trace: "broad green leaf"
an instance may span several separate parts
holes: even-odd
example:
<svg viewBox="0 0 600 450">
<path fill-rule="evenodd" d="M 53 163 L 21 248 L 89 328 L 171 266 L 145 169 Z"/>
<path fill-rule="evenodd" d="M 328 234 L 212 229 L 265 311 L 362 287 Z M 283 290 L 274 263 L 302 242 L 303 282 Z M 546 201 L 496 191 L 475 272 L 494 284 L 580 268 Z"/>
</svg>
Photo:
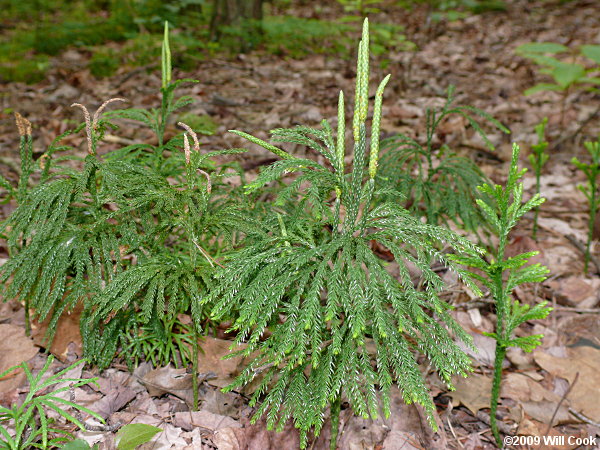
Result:
<svg viewBox="0 0 600 450">
<path fill-rule="evenodd" d="M 91 448 L 87 442 L 85 440 L 81 439 L 78 439 L 71 441 L 66 444 L 62 447 L 62 450 L 90 450 Z"/>
<path fill-rule="evenodd" d="M 121 428 L 117 433 L 117 450 L 134 450 L 137 446 L 150 441 L 157 433 L 162 431 L 164 431 L 160 428 L 145 424 L 129 424 Z"/>
<path fill-rule="evenodd" d="M 564 52 L 570 50 L 565 46 L 560 44 L 549 42 L 533 42 L 524 44 L 516 48 L 516 51 L 518 54 L 525 55 L 528 53 L 559 53 Z"/>
<path fill-rule="evenodd" d="M 600 45 L 583 45 L 581 48 L 581 53 L 588 58 L 599 64 L 600 64 Z"/>
<path fill-rule="evenodd" d="M 559 59 L 549 56 L 542 54 L 528 54 L 523 56 L 532 60 L 536 63 L 541 66 L 549 66 L 547 67 L 543 67 L 540 69 L 540 73 L 550 73 L 551 69 L 561 64 L 562 63 Z"/>
<path fill-rule="evenodd" d="M 526 90 L 524 93 L 527 96 L 543 91 L 562 91 L 565 89 L 557 84 L 544 83 L 540 83 Z"/>
<path fill-rule="evenodd" d="M 566 88 L 570 85 L 579 80 L 585 76 L 585 69 L 582 65 L 578 64 L 572 64 L 562 63 L 553 69 L 552 75 L 556 81 L 561 87 Z"/>
</svg>

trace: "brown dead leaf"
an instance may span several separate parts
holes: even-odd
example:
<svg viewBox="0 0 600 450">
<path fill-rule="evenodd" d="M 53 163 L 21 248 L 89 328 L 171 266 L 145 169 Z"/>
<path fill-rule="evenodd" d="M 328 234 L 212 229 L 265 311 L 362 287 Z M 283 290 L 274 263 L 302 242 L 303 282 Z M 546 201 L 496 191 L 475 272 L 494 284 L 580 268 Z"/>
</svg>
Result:
<svg viewBox="0 0 600 450">
<path fill-rule="evenodd" d="M 589 346 L 580 346 L 566 349 L 567 358 L 553 356 L 545 351 L 539 350 L 534 352 L 535 362 L 552 375 L 566 379 L 571 384 L 579 373 L 579 380 L 573 387 L 567 398 L 573 408 L 595 422 L 600 422 L 600 403 L 598 399 L 600 395 L 600 387 L 596 381 L 600 372 L 600 350 Z"/>
<path fill-rule="evenodd" d="M 477 366 L 492 367 L 494 362 L 496 341 L 494 339 L 477 332 L 469 332 L 473 338 L 473 343 L 475 350 L 461 341 L 458 344 L 461 349 L 474 360 Z"/>
<path fill-rule="evenodd" d="M 567 436 L 552 428 L 547 432 L 547 424 L 529 418 L 525 416 L 519 425 L 517 432 L 518 435 L 531 436 L 541 436 L 557 437 L 557 443 L 560 439 L 561 435 L 565 443 L 568 443 Z M 533 446 L 530 448 L 537 450 L 537 449 L 550 450 L 571 450 L 578 447 L 575 445 L 555 445 L 544 443 L 543 445 Z"/>
<path fill-rule="evenodd" d="M 215 338 L 207 336 L 201 344 L 202 351 L 198 359 L 198 372 L 214 372 L 218 377 L 207 381 L 210 385 L 222 388 L 230 384 L 239 373 L 244 365 L 245 358 L 239 357 L 223 360 L 222 358 L 231 352 L 229 348 L 233 343 L 232 341 Z"/>
<path fill-rule="evenodd" d="M 169 365 L 167 366 L 149 371 L 140 381 L 148 388 L 148 393 L 152 396 L 158 397 L 168 393 L 176 396 L 184 400 L 189 404 L 193 403 L 192 382 L 192 375 L 188 373 L 186 368 L 176 369 Z"/>
<path fill-rule="evenodd" d="M 55 335 L 49 350 L 55 356 L 62 362 L 66 362 L 70 344 L 74 344 L 71 348 L 78 358 L 83 355 L 82 340 L 80 332 L 80 317 L 83 310 L 83 306 L 80 302 L 72 312 L 64 312 L 61 316 L 56 326 L 57 331 Z M 38 322 L 34 320 L 32 324 L 32 333 L 34 341 L 37 345 L 43 348 L 47 348 L 47 344 L 45 337 L 50 320 L 49 316 L 42 323 Z"/>
<path fill-rule="evenodd" d="M 428 433 L 424 429 L 421 417 L 414 404 L 408 405 L 404 402 L 398 389 L 392 388 L 390 395 L 390 406 L 391 414 L 389 419 L 384 419 L 389 431 L 382 445 L 382 450 L 404 450 L 421 449 L 425 448 L 423 438 Z"/>
<path fill-rule="evenodd" d="M 589 308 L 594 307 L 598 300 L 597 295 L 600 288 L 600 280 L 596 278 L 595 279 L 585 278 L 582 276 L 572 276 L 560 279 L 555 279 L 547 283 L 554 292 L 558 303 L 569 306 L 576 306 L 582 308 Z"/>
<path fill-rule="evenodd" d="M 8 369 L 32 358 L 38 353 L 38 349 L 34 345 L 32 339 L 26 336 L 23 328 L 10 324 L 0 324 L 0 374 Z M 17 388 L 25 381 L 25 375 L 22 369 L 17 369 L 4 376 L 0 381 L 0 393 L 5 393 Z"/>
<path fill-rule="evenodd" d="M 115 390 L 106 395 L 92 405 L 90 408 L 91 409 L 99 414 L 105 419 L 112 415 L 115 412 L 120 410 L 132 400 L 134 399 L 136 395 L 134 391 L 126 387 L 122 386 L 120 387 L 115 387 Z"/>
<path fill-rule="evenodd" d="M 176 412 L 174 420 L 172 424 L 187 431 L 191 431 L 195 428 L 200 427 L 207 431 L 213 433 L 223 428 L 240 428 L 243 426 L 238 422 L 230 417 L 216 414 L 204 410 L 200 411 Z"/>
<path fill-rule="evenodd" d="M 517 369 L 522 370 L 534 368 L 535 366 L 533 359 L 533 355 L 531 353 L 525 352 L 519 347 L 509 347 L 506 354 L 507 359 L 514 365 Z"/>
<path fill-rule="evenodd" d="M 181 449 L 184 450 L 191 450 L 204 449 L 203 440 L 200 430 L 197 428 L 189 432 L 185 432 L 181 433 L 181 437 L 185 439 L 189 444 Z"/>
<path fill-rule="evenodd" d="M 509 373 L 504 376 L 500 394 L 502 398 L 509 398 L 521 404 L 522 408 L 528 416 L 540 422 L 549 423 L 555 410 L 560 400 L 560 396 L 546 389 L 536 380 L 524 374 L 518 373 Z M 573 421 L 568 412 L 568 401 L 562 403 L 554 419 L 555 424 L 569 423 Z"/>
<path fill-rule="evenodd" d="M 532 418 L 542 423 L 548 424 L 553 418 L 553 424 L 556 425 L 565 424 L 574 422 L 573 418 L 569 413 L 567 404 L 564 402 L 557 411 L 556 408 L 558 404 L 557 402 L 543 401 L 523 401 L 521 404 L 525 413 Z"/>
<path fill-rule="evenodd" d="M 343 431 L 339 437 L 338 442 L 339 448 L 356 449 L 374 449 L 378 442 L 381 442 L 387 434 L 383 422 L 373 421 L 375 423 L 370 423 L 358 417 L 354 416 L 344 425 Z"/>
<path fill-rule="evenodd" d="M 574 315 L 563 317 L 559 319 L 556 327 L 558 338 L 558 344 L 572 347 L 578 344 L 583 344 L 587 341 L 587 345 L 595 346 L 600 346 L 600 315 Z"/>
<path fill-rule="evenodd" d="M 516 400 L 529 401 L 543 401 L 557 402 L 561 399 L 558 395 L 542 387 L 539 382 L 525 375 L 518 373 L 507 373 L 504 377 L 500 395 L 505 398 L 511 398 Z"/>
<path fill-rule="evenodd" d="M 462 404 L 470 410 L 475 415 L 480 409 L 489 407 L 491 399 L 491 393 L 492 379 L 483 375 L 473 374 L 466 378 L 456 376 L 453 382 L 456 389 L 448 394 L 457 405 Z"/>
<path fill-rule="evenodd" d="M 215 433 L 213 441 L 218 448 L 229 449 L 292 449 L 299 448 L 299 433 L 294 427 L 291 419 L 287 422 L 282 432 L 277 432 L 273 430 L 267 430 L 266 423 L 266 419 L 263 417 L 254 424 L 250 425 L 248 417 L 241 420 L 243 428 L 224 428 Z M 222 445 L 216 445 L 219 441 Z M 235 447 L 236 443 L 239 447 Z"/>
<path fill-rule="evenodd" d="M 243 397 L 237 394 L 230 392 L 224 393 L 219 389 L 209 387 L 201 398 L 201 409 L 208 412 L 238 419 L 240 416 L 240 411 L 244 406 Z"/>
<path fill-rule="evenodd" d="M 216 431 L 212 439 L 214 445 L 220 450 L 239 450 L 249 448 L 251 448 L 246 444 L 247 440 L 243 431 L 236 428 L 224 428 Z M 264 449 L 269 447 L 260 447 Z"/>
<path fill-rule="evenodd" d="M 90 409 L 97 412 L 105 419 L 121 409 L 136 397 L 136 391 L 130 387 L 130 380 L 131 376 L 125 372 L 109 369 L 97 382 L 99 386 L 99 390 L 104 396 L 93 404 Z"/>
</svg>

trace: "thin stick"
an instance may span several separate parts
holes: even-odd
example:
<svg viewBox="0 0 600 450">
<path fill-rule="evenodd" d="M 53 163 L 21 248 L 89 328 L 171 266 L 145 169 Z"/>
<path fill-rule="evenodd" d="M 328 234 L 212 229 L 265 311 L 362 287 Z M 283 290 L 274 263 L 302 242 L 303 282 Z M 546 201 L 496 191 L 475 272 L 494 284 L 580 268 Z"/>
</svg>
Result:
<svg viewBox="0 0 600 450">
<path fill-rule="evenodd" d="M 585 245 L 581 242 L 574 236 L 570 234 L 565 235 L 565 237 L 568 240 L 579 250 L 585 255 L 586 254 L 586 250 Z M 600 274 L 600 262 L 594 255 L 590 253 L 590 258 L 596 268 L 596 273 Z"/>
<path fill-rule="evenodd" d="M 560 311 L 579 313 L 592 314 L 600 314 L 600 309 L 598 308 L 577 308 L 561 306 L 553 306 L 554 309 Z"/>
<path fill-rule="evenodd" d="M 588 418 L 584 415 L 580 413 L 572 408 L 569 408 L 569 412 L 576 417 L 586 423 L 595 427 L 600 427 L 600 423 L 597 423 Z"/>
<path fill-rule="evenodd" d="M 555 141 L 549 149 L 550 152 L 556 149 L 565 142 L 570 140 L 576 137 L 585 127 L 590 122 L 600 113 L 600 106 L 595 111 L 588 116 L 573 133 L 569 135 L 565 135 L 565 136 Z"/>
<path fill-rule="evenodd" d="M 544 435 L 548 435 L 551 428 L 552 428 L 554 420 L 562 404 L 573 388 L 576 383 L 577 383 L 579 376 L 579 372 L 577 372 L 575 377 L 573 381 L 563 395 L 557 405 L 554 411 L 550 421 Z"/>
<path fill-rule="evenodd" d="M 213 263 L 213 262 L 222 268 L 226 268 L 225 267 L 209 255 L 195 240 L 192 241 L 198 249 L 214 268 Z"/>
<path fill-rule="evenodd" d="M 451 424 L 450 418 L 448 416 L 447 418 L 447 422 L 449 426 L 451 433 L 457 442 L 460 447 L 464 449 L 464 447 L 463 445 L 458 438 Z"/>
<path fill-rule="evenodd" d="M 500 421 L 501 422 L 497 422 L 498 429 L 504 434 L 511 435 L 515 433 L 515 428 L 505 423 Z M 481 410 L 476 413 L 476 418 L 480 420 L 489 426 L 491 422 L 490 415 Z"/>
</svg>

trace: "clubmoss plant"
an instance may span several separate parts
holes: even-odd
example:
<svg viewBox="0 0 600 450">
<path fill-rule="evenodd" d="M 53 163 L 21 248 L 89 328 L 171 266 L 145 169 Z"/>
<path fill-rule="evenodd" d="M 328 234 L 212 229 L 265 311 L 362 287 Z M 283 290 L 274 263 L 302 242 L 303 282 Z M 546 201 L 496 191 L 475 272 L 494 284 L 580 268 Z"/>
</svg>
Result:
<svg viewBox="0 0 600 450">
<path fill-rule="evenodd" d="M 163 367 L 171 363 L 177 368 L 188 366 L 193 360 L 192 350 L 194 334 L 190 326 L 182 323 L 177 317 L 160 320 L 156 318 L 147 323 L 145 318 L 136 314 L 131 316 L 131 321 L 126 331 L 121 334 L 121 343 L 122 347 L 119 354 L 125 361 L 130 371 L 134 370 L 141 360 L 149 361 L 154 367 Z"/>
<path fill-rule="evenodd" d="M 92 115 L 81 103 L 72 105 L 82 110 L 85 121 L 75 131 L 85 130 L 87 157 L 69 156 L 75 150 L 53 143 L 43 158 L 39 184 L 24 193 L 24 199 L 2 227 L 7 233 L 10 258 L 0 269 L 0 284 L 4 299 L 19 298 L 39 321 L 50 317 L 47 338 L 51 342 L 60 315 L 82 302 L 81 330 L 86 358 L 102 369 L 109 365 L 128 331 L 137 324 L 141 326 L 173 323 L 178 314 L 191 314 L 192 363 L 197 365 L 198 337 L 206 316 L 198 302 L 208 288 L 212 272 L 219 264 L 215 259 L 231 239 L 231 230 L 244 229 L 245 225 L 235 218 L 238 207 L 222 179 L 226 174 L 209 160 L 216 155 L 238 153 L 236 149 L 202 153 L 197 134 L 183 122 L 179 124 L 183 131 L 161 147 L 141 148 L 146 157 L 132 158 L 135 145 L 104 154 L 98 151 L 104 131 L 113 125 L 105 119 L 104 107 L 121 99 L 110 99 Z M 165 75 L 164 110 L 170 112 L 175 107 L 168 97 L 178 82 L 169 82 L 170 75 Z M 146 116 L 138 110 L 126 110 L 115 116 L 123 117 Z M 157 112 L 158 122 L 153 122 L 159 131 L 169 117 Z"/>
<path fill-rule="evenodd" d="M 462 227 L 474 231 L 484 223 L 475 203 L 477 196 L 477 187 L 488 180 L 472 160 L 455 154 L 446 145 L 436 149 L 433 144 L 437 128 L 449 115 L 457 114 L 465 118 L 490 149 L 495 149 L 476 119 L 476 115 L 486 120 L 505 133 L 511 132 L 490 115 L 481 110 L 470 106 L 454 105 L 454 86 L 448 89 L 448 97 L 442 109 L 428 109 L 426 113 L 426 136 L 424 145 L 412 138 L 403 134 L 396 135 L 383 141 L 381 169 L 378 173 L 379 181 L 400 194 L 404 207 L 416 215 L 426 218 L 427 222 L 434 225 L 447 224 L 449 220 Z"/>
<path fill-rule="evenodd" d="M 491 251 L 491 257 L 489 261 L 476 257 L 463 257 L 459 255 L 449 255 L 453 261 L 470 266 L 481 271 L 472 275 L 491 291 L 496 311 L 496 332 L 486 334 L 496 340 L 496 344 L 490 418 L 492 431 L 498 446 L 502 448 L 502 441 L 499 434 L 496 417 L 502 374 L 502 365 L 508 347 L 518 347 L 529 353 L 540 344 L 542 335 L 515 337 L 514 332 L 522 323 L 532 320 L 545 318 L 552 309 L 546 306 L 547 302 L 538 303 L 532 307 L 511 298 L 512 292 L 518 286 L 525 283 L 543 282 L 549 270 L 540 264 L 527 265 L 529 259 L 539 252 L 527 252 L 511 257 L 506 257 L 505 252 L 509 233 L 523 215 L 543 202 L 543 198 L 536 194 L 526 202 L 522 202 L 523 184 L 519 181 L 526 169 L 518 170 L 519 147 L 514 143 L 509 175 L 505 186 L 486 184 L 480 187 L 481 191 L 489 195 L 490 203 L 486 203 L 482 199 L 476 200 L 490 227 L 499 239 L 497 247 Z"/>
<path fill-rule="evenodd" d="M 56 395 L 84 385 L 96 382 L 97 378 L 90 379 L 74 378 L 64 378 L 67 372 L 85 361 L 81 360 L 55 374 L 47 376 L 54 357 L 50 356 L 39 373 L 34 376 L 26 363 L 11 367 L 0 375 L 2 380 L 18 369 L 23 370 L 29 383 L 29 389 L 25 398 L 22 403 L 13 405 L 9 408 L 0 405 L 0 448 L 15 450 L 35 448 L 49 448 L 73 438 L 71 433 L 53 426 L 54 419 L 48 417 L 48 412 L 52 410 L 60 415 L 60 417 L 75 425 L 82 431 L 86 431 L 85 426 L 81 419 L 77 418 L 82 411 L 100 421 L 104 422 L 101 416 L 87 408 Z M 65 408 L 74 408 L 77 412 L 76 417 Z M 10 431 L 9 426 L 15 431 Z"/>
<path fill-rule="evenodd" d="M 15 118 L 20 137 L 20 142 L 19 149 L 21 164 L 21 170 L 16 197 L 18 203 L 21 203 L 25 198 L 27 191 L 29 179 L 33 171 L 33 153 L 32 130 L 31 123 L 25 118 L 18 113 L 15 113 Z"/>
<path fill-rule="evenodd" d="M 22 197 L 18 207 L 2 225 L 8 236 L 9 261 L 0 268 L 0 282 L 5 300 L 17 297 L 25 302 L 26 318 L 28 324 L 30 308 L 41 321 L 49 315 L 51 319 L 47 338 L 52 339 L 58 319 L 63 311 L 73 308 L 78 301 L 91 293 L 100 291 L 102 287 L 120 267 L 114 260 L 119 251 L 117 225 L 109 222 L 96 223 L 105 213 L 101 183 L 103 168 L 95 153 L 96 145 L 101 136 L 98 118 L 103 108 L 116 98 L 104 103 L 97 112 L 93 121 L 85 108 L 88 155 L 84 158 L 72 158 L 84 163 L 80 171 L 57 163 L 52 174 L 44 174 L 51 162 L 47 161 L 42 173 L 42 182 L 30 190 L 23 189 L 18 195 Z M 18 189 L 27 184 L 23 180 Z"/>
<path fill-rule="evenodd" d="M 34 166 L 33 157 L 32 127 L 30 122 L 19 113 L 15 111 L 15 120 L 20 137 L 19 146 L 19 151 L 21 163 L 21 169 L 17 187 L 15 189 L 12 185 L 6 178 L 0 175 L 0 204 L 8 203 L 13 197 L 18 203 L 22 201 L 26 195 L 31 174 Z"/>
<path fill-rule="evenodd" d="M 157 141 L 156 145 L 146 144 L 134 144 L 126 146 L 110 154 L 107 158 L 131 161 L 135 160 L 135 165 L 143 165 L 154 168 L 165 176 L 181 176 L 183 164 L 178 158 L 166 157 L 165 152 L 179 154 L 178 150 L 183 144 L 181 134 L 165 143 L 165 131 L 170 118 L 173 113 L 192 103 L 193 99 L 189 96 L 185 96 L 175 99 L 175 90 L 185 83 L 197 83 L 199 80 L 189 79 L 181 79 L 172 81 L 171 53 L 169 43 L 169 31 L 168 22 L 165 22 L 161 54 L 161 107 L 148 110 L 136 108 L 117 110 L 106 115 L 106 120 L 119 119 L 128 119 L 140 122 L 154 131 Z"/>
<path fill-rule="evenodd" d="M 580 162 L 577 157 L 572 157 L 572 163 L 585 174 L 587 181 L 586 185 L 579 185 L 578 187 L 585 196 L 588 201 L 589 207 L 588 231 L 584 264 L 584 270 L 587 275 L 589 266 L 591 246 L 595 225 L 596 215 L 598 208 L 598 175 L 600 175 L 600 137 L 595 141 L 588 141 L 583 144 L 591 157 L 591 163 Z"/>
<path fill-rule="evenodd" d="M 329 405 L 331 421 L 331 449 L 336 447 L 341 401 L 346 399 L 354 412 L 365 418 L 378 416 L 381 403 L 385 417 L 390 414 L 389 391 L 396 383 L 406 402 L 422 404 L 433 427 L 434 406 L 415 357 L 414 351 L 424 353 L 448 384 L 454 373 L 465 375 L 469 370 L 469 359 L 453 341 L 447 327 L 460 339 L 470 343 L 469 337 L 447 313 L 449 306 L 436 295 L 444 284 L 428 263 L 433 258 L 455 270 L 472 286 L 466 272 L 438 250 L 439 242 L 444 241 L 461 254 L 473 257 L 478 254 L 477 248 L 467 240 L 443 228 L 424 223 L 394 202 L 377 202 L 385 192 L 376 184 L 379 156 L 379 139 L 383 94 L 389 76 L 382 81 L 376 91 L 370 137 L 370 151 L 367 155 L 367 125 L 369 89 L 369 22 L 365 20 L 358 53 L 356 91 L 353 121 L 354 157 L 351 167 L 345 167 L 345 105 L 343 92 L 339 94 L 337 131 L 335 138 L 331 125 L 324 119 L 321 130 L 302 126 L 272 131 L 275 140 L 303 144 L 320 153 L 327 162 L 324 166 L 310 159 L 298 158 L 271 144 L 239 131 L 234 132 L 279 156 L 280 160 L 265 168 L 246 189 L 251 192 L 291 171 L 299 172 L 298 177 L 281 191 L 262 232 L 248 233 L 242 249 L 229 256 L 205 302 L 214 302 L 213 319 L 235 317 L 231 329 L 238 333 L 234 344 L 246 344 L 244 348 L 230 355 L 253 355 L 251 362 L 226 390 L 237 389 L 259 376 L 259 385 L 251 400 L 253 406 L 261 402 L 252 419 L 257 419 L 266 413 L 268 428 L 282 429 L 290 417 L 300 431 L 302 448 L 307 447 L 309 430 L 319 435 Z M 399 280 L 390 274 L 372 247 L 373 241 L 393 252 L 399 268 Z M 298 195 L 300 207 L 289 212 L 278 207 L 280 200 Z M 410 277 L 409 263 L 417 268 L 421 282 Z"/>
<path fill-rule="evenodd" d="M 545 138 L 545 131 L 548 120 L 546 116 L 540 123 L 535 126 L 535 131 L 537 135 L 537 143 L 532 146 L 532 152 L 528 157 L 530 163 L 534 171 L 536 180 L 536 193 L 540 196 L 540 184 L 541 172 L 543 167 L 549 159 L 549 154 L 545 152 L 549 144 Z M 537 234 L 539 210 L 539 206 L 536 206 L 535 209 L 533 225 L 533 239 L 537 239 Z"/>
<path fill-rule="evenodd" d="M 106 359 L 101 360 L 101 366 L 107 366 L 116 351 L 117 335 L 121 332 L 130 315 L 139 311 L 142 319 L 141 323 L 151 323 L 155 321 L 172 321 L 180 313 L 190 311 L 194 324 L 192 328 L 194 336 L 193 343 L 192 364 L 197 364 L 198 350 L 197 343 L 204 315 L 199 299 L 206 295 L 212 272 L 219 264 L 212 255 L 219 237 L 227 234 L 229 224 L 236 221 L 235 215 L 236 207 L 229 204 L 228 200 L 212 194 L 212 180 L 218 178 L 217 174 L 213 177 L 201 169 L 204 159 L 214 155 L 239 151 L 220 151 L 200 154 L 197 136 L 187 125 L 181 124 L 186 130 L 184 137 L 184 154 L 186 162 L 186 174 L 184 184 L 172 185 L 164 178 L 149 170 L 124 166 L 124 170 L 110 181 L 113 188 L 120 192 L 124 206 L 114 218 L 121 219 L 125 214 L 135 219 L 136 226 L 145 228 L 137 233 L 137 250 L 129 249 L 137 257 L 137 263 L 116 275 L 108 285 L 88 302 L 87 330 L 96 330 L 104 324 L 106 336 L 100 339 L 86 332 L 91 344 L 86 351 L 91 355 L 106 354 Z M 188 132 L 194 141 L 193 152 L 188 140 Z"/>
</svg>

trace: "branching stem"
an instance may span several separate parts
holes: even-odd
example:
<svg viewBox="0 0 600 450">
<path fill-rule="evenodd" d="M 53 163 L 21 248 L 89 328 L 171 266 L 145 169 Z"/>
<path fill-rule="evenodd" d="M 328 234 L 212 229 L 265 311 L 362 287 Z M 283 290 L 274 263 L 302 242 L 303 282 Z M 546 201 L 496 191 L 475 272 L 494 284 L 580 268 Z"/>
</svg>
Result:
<svg viewBox="0 0 600 450">
<path fill-rule="evenodd" d="M 341 408 L 341 393 L 336 398 L 331 404 L 331 429 L 330 450 L 336 450 L 337 446 L 337 439 L 339 431 L 339 419 Z"/>
</svg>

